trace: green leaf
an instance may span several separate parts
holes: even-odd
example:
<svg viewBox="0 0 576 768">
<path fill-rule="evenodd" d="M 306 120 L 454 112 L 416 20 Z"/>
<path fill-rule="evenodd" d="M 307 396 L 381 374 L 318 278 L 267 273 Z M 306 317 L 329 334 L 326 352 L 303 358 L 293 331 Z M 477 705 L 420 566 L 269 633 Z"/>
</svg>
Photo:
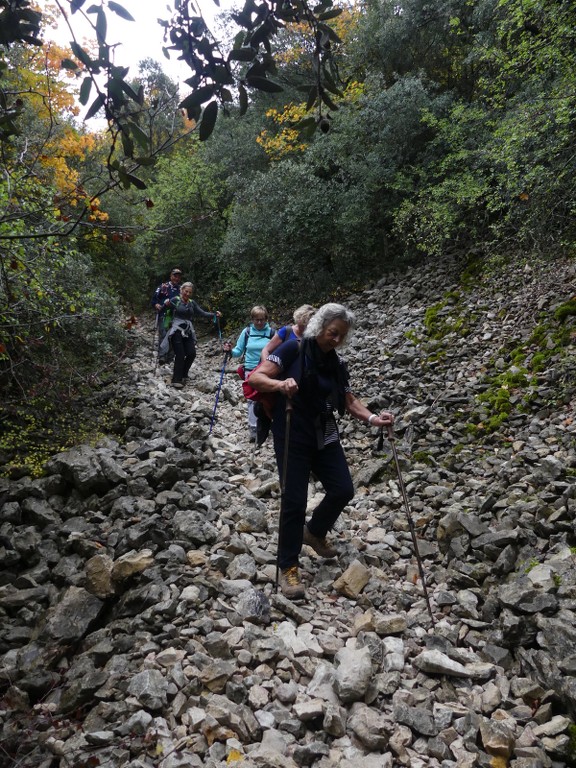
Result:
<svg viewBox="0 0 576 768">
<path fill-rule="evenodd" d="M 233 47 L 234 49 L 244 47 L 243 45 L 245 34 L 241 29 L 236 35 L 233 42 Z"/>
<path fill-rule="evenodd" d="M 157 160 L 153 157 L 146 156 L 144 157 L 133 157 L 134 161 L 138 163 L 139 165 L 144 166 L 146 167 L 155 165 L 156 161 Z"/>
<path fill-rule="evenodd" d="M 111 74 L 115 79 L 122 80 L 128 75 L 129 71 L 129 67 L 112 66 L 110 69 Z"/>
<path fill-rule="evenodd" d="M 343 8 L 334 8 L 330 10 L 322 13 L 318 16 L 319 20 L 325 21 L 334 18 L 338 17 L 343 12 Z"/>
<path fill-rule="evenodd" d="M 242 46 L 244 47 L 233 49 L 231 50 L 228 56 L 228 60 L 231 61 L 231 60 L 243 62 L 249 62 L 253 61 L 257 54 L 257 50 L 249 46 Z"/>
<path fill-rule="evenodd" d="M 105 98 L 102 94 L 98 94 L 97 98 L 93 102 L 84 118 L 85 121 L 90 119 L 92 117 L 104 106 L 105 102 Z"/>
<path fill-rule="evenodd" d="M 338 35 L 333 28 L 328 25 L 322 23 L 318 25 L 318 29 L 324 32 L 332 42 L 339 44 L 343 41 L 341 39 Z"/>
<path fill-rule="evenodd" d="M 134 144 L 131 138 L 125 129 L 121 134 L 122 145 L 125 156 L 129 158 L 132 158 L 134 154 Z"/>
<path fill-rule="evenodd" d="M 80 90 L 79 99 L 80 103 L 85 106 L 88 102 L 91 90 L 92 84 L 92 79 L 89 77 L 85 77 L 82 82 Z"/>
<path fill-rule="evenodd" d="M 133 121 L 129 121 L 128 125 L 133 136 L 135 140 L 140 146 L 140 147 L 146 151 L 148 151 L 149 147 L 149 137 L 138 124 Z"/>
<path fill-rule="evenodd" d="M 130 86 L 130 84 L 123 80 L 121 80 L 120 83 L 122 89 L 130 99 L 137 103 L 141 103 L 139 100 L 139 96 L 137 92 Z"/>
<path fill-rule="evenodd" d="M 200 105 L 192 106 L 184 106 L 178 105 L 185 110 L 188 119 L 197 121 L 200 117 L 202 110 Z"/>
<path fill-rule="evenodd" d="M 216 121 L 218 113 L 218 103 L 214 100 L 207 105 L 203 112 L 202 118 L 199 127 L 199 131 L 198 133 L 200 141 L 204 141 L 209 138 L 209 137 L 213 131 Z"/>
<path fill-rule="evenodd" d="M 112 99 L 115 108 L 119 108 L 123 106 L 126 102 L 123 91 L 121 81 L 110 79 L 107 84 L 108 94 Z"/>
<path fill-rule="evenodd" d="M 322 73 L 323 84 L 325 88 L 335 95 L 340 96 L 342 95 L 342 91 L 338 87 L 334 81 L 330 72 L 323 68 Z"/>
<path fill-rule="evenodd" d="M 110 0 L 108 4 L 109 9 L 115 13 L 122 18 L 129 21 L 135 21 L 129 12 L 122 6 L 112 0 Z"/>
<path fill-rule="evenodd" d="M 65 59 L 61 60 L 61 67 L 62 69 L 73 70 L 73 71 L 78 69 L 78 65 L 73 61 L 69 59 Z"/>
<path fill-rule="evenodd" d="M 214 80 L 218 85 L 223 85 L 232 84 L 235 82 L 228 67 L 226 66 L 216 65 L 218 66 L 214 66 L 211 73 Z"/>
<path fill-rule="evenodd" d="M 130 182 L 128 178 L 128 175 L 125 170 L 121 167 L 118 168 L 118 173 L 119 179 L 121 182 L 124 188 L 127 189 L 130 187 Z"/>
<path fill-rule="evenodd" d="M 295 127 L 299 130 L 303 130 L 307 129 L 311 127 L 315 128 L 316 124 L 316 118 L 312 116 L 301 119 L 296 123 Z"/>
<path fill-rule="evenodd" d="M 179 105 L 180 108 L 185 109 L 193 108 L 199 106 L 208 101 L 213 97 L 215 90 L 215 85 L 206 85 L 208 86 L 203 86 L 194 91 L 185 98 Z"/>
<path fill-rule="evenodd" d="M 316 101 L 318 94 L 318 90 L 317 86 L 312 86 L 309 90 L 306 107 L 306 111 L 308 111 L 312 108 Z"/>
<path fill-rule="evenodd" d="M 298 14 L 296 10 L 292 10 L 284 8 L 275 12 L 275 16 L 279 21 L 290 22 L 296 22 L 297 20 Z"/>
<path fill-rule="evenodd" d="M 108 68 L 111 64 L 110 59 L 110 50 L 114 51 L 104 42 L 100 44 L 98 49 L 99 53 L 98 61 L 98 65 L 104 68 Z"/>
<path fill-rule="evenodd" d="M 247 111 L 248 107 L 248 97 L 246 89 L 242 84 L 239 84 L 238 87 L 239 103 L 240 109 L 240 116 L 244 115 Z"/>
<path fill-rule="evenodd" d="M 247 84 L 261 91 L 272 93 L 276 93 L 283 92 L 284 88 L 277 83 L 268 79 L 263 77 L 254 76 L 247 78 Z"/>
<path fill-rule="evenodd" d="M 75 41 L 71 41 L 70 46 L 72 51 L 76 57 L 87 67 L 91 67 L 92 63 L 91 59 L 81 46 Z"/>
<path fill-rule="evenodd" d="M 336 111 L 338 110 L 338 106 L 332 101 L 324 89 L 320 94 L 321 99 L 331 110 Z"/>
<path fill-rule="evenodd" d="M 257 28 L 253 32 L 251 36 L 249 41 L 251 45 L 257 48 L 260 44 L 264 44 L 265 41 L 269 41 L 269 38 L 271 34 L 271 29 L 267 23 L 263 23 Z"/>
<path fill-rule="evenodd" d="M 98 10 L 96 23 L 95 27 L 97 35 L 97 39 L 100 44 L 105 43 L 106 39 L 107 29 L 107 21 L 106 16 L 103 9 L 99 8 Z"/>
<path fill-rule="evenodd" d="M 262 62 L 255 60 L 251 66 L 247 69 L 245 76 L 248 79 L 254 77 L 266 77 L 266 69 Z"/>
<path fill-rule="evenodd" d="M 73 13 L 74 13 L 78 10 L 84 5 L 85 1 L 86 0 L 73 0 L 70 4 L 72 14 Z"/>
</svg>

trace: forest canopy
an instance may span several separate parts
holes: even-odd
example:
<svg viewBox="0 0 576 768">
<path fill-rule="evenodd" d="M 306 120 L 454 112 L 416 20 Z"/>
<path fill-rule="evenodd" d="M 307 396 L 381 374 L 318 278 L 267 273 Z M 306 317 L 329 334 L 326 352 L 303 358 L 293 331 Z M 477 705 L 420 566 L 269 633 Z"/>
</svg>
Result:
<svg viewBox="0 0 576 768">
<path fill-rule="evenodd" d="M 345 2 L 294 0 L 249 0 L 221 16 L 221 40 L 213 35 L 197 3 L 173 0 L 171 16 L 157 25 L 167 56 L 181 60 L 191 71 L 182 83 L 173 82 L 160 63 L 144 57 L 132 77 L 109 35 L 111 17 L 131 18 L 119 1 L 59 0 L 39 7 L 26 0 L 0 0 L 0 127 L 2 179 L 0 193 L 0 383 L 8 398 L 32 399 L 51 382 L 53 391 L 77 390 L 120 357 L 126 341 L 125 318 L 149 308 L 152 289 L 177 265 L 194 284 L 202 305 L 220 307 L 230 330 L 243 323 L 252 303 L 267 303 L 278 321 L 288 320 L 294 306 L 347 294 L 401 264 L 456 254 L 464 263 L 469 260 L 550 258 L 574 254 L 576 182 L 576 6 L 567 0 L 481 0 L 477 2 L 428 0 Z M 71 44 L 65 48 L 50 42 L 46 30 L 65 15 L 70 26 Z M 75 21 L 83 14 L 95 33 L 88 43 L 74 37 Z"/>
</svg>

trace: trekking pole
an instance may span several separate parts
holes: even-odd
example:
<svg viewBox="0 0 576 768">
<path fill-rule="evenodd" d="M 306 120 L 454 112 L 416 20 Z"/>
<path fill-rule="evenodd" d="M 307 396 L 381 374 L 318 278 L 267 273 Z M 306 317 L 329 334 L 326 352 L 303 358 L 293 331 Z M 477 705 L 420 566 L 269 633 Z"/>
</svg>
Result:
<svg viewBox="0 0 576 768">
<path fill-rule="evenodd" d="M 158 355 L 157 344 L 156 340 L 159 323 L 159 314 L 160 313 L 156 312 L 155 321 L 153 329 L 153 340 L 152 345 L 153 355 L 155 358 L 155 374 L 158 367 Z"/>
<path fill-rule="evenodd" d="M 250 465 L 251 470 L 255 467 L 256 450 L 258 446 L 257 441 L 257 436 L 255 436 L 252 446 Z"/>
<path fill-rule="evenodd" d="M 220 325 L 220 321 L 219 317 L 215 313 L 214 320 L 214 321 L 217 327 L 219 341 L 222 343 L 222 334 Z"/>
<path fill-rule="evenodd" d="M 290 436 L 291 418 L 293 407 L 291 399 L 287 397 L 286 402 L 286 416 L 285 435 L 281 485 L 280 490 L 281 492 L 280 499 L 279 523 L 276 562 L 275 589 L 275 593 L 278 593 L 279 577 L 279 559 L 282 530 L 282 523 L 287 470 L 288 464 L 288 456 Z"/>
<path fill-rule="evenodd" d="M 218 386 L 210 425 L 209 434 L 211 434 L 215 419 L 216 412 L 221 388 L 224 375 L 227 362 L 230 352 L 227 350 L 225 353 Z"/>
<path fill-rule="evenodd" d="M 412 539 L 422 585 L 427 607 L 433 628 L 435 624 L 426 582 L 425 572 L 419 550 L 418 542 L 415 529 L 409 504 L 406 490 L 401 471 L 395 444 L 395 439 L 391 425 L 388 425 L 388 438 L 391 445 L 392 452 L 397 471 L 398 479 L 407 515 L 408 522 Z M 380 435 L 384 436 L 382 430 Z"/>
</svg>

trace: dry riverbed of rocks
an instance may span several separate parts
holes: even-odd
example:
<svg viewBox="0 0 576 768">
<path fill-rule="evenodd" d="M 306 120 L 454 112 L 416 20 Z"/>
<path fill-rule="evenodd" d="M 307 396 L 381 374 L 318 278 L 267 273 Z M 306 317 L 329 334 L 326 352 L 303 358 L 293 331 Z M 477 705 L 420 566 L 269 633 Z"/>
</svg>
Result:
<svg viewBox="0 0 576 768">
<path fill-rule="evenodd" d="M 305 548 L 301 562 L 307 599 L 293 603 L 274 591 L 279 488 L 270 441 L 256 451 L 249 445 L 240 383 L 231 364 L 223 379 L 213 430 L 209 432 L 223 357 L 216 339 L 202 341 L 190 383 L 180 392 L 169 387 L 169 371 L 153 369 L 148 318 L 136 332 L 132 357 L 110 393 L 124 396 L 125 433 L 53 456 L 40 479 L 0 480 L 0 765 L 23 768 L 223 768 L 229 766 L 276 768 L 467 768 L 472 766 L 530 768 L 576 765 L 576 538 L 574 531 L 576 458 L 574 316 L 558 319 L 554 311 L 576 295 L 576 270 L 572 262 L 506 267 L 465 280 L 455 264 L 448 262 L 389 276 L 346 302 L 357 314 L 358 328 L 345 351 L 355 390 L 371 408 L 389 407 L 397 414 L 395 441 L 426 578 L 430 615 L 390 444 L 379 445 L 377 432 L 346 417 L 340 427 L 358 492 L 333 533 L 340 557 L 324 561 Z M 496 400 L 485 397 L 496 380 L 513 407 L 508 418 L 490 432 L 486 427 Z M 531 379 L 515 386 L 520 346 Z M 555 352 L 556 330 L 573 334 L 564 347 Z M 322 490 L 311 483 L 311 506 Z"/>
</svg>

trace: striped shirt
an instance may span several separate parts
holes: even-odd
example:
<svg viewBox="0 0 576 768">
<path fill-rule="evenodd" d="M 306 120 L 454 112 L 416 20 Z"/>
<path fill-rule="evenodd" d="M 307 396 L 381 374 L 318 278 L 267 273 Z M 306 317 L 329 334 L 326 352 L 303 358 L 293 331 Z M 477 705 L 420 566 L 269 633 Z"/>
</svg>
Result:
<svg viewBox="0 0 576 768">
<path fill-rule="evenodd" d="M 326 407 L 324 435 L 324 446 L 339 441 L 339 433 L 334 411 L 333 404 L 329 401 L 326 402 Z M 281 373 L 284 373 L 284 364 L 282 358 L 277 355 L 273 352 L 268 356 L 267 360 L 277 365 L 280 369 Z M 352 392 L 349 385 L 345 387 L 345 392 Z"/>
</svg>

